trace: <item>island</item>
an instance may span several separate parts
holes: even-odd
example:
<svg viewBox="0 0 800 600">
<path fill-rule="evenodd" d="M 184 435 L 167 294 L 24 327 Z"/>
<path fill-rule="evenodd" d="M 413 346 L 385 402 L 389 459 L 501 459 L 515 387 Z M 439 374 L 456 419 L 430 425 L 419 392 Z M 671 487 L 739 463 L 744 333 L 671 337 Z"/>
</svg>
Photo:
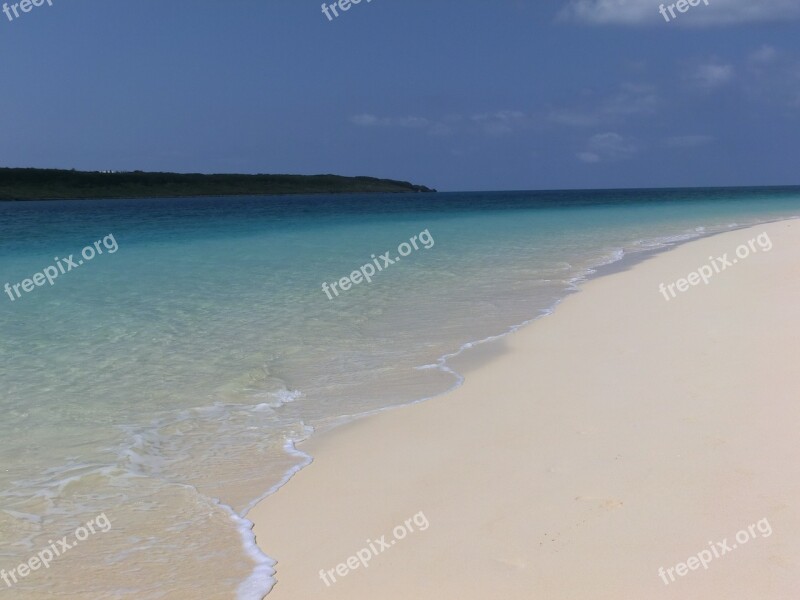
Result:
<svg viewBox="0 0 800 600">
<path fill-rule="evenodd" d="M 83 171 L 60 169 L 19 168 L 0 168 L 0 200 L 94 199 L 145 198 L 208 196 L 312 194 L 434 192 L 432 188 L 403 181 L 362 176 L 350 177 L 329 174 L 317 175 L 255 174 L 211 174 L 133 171 Z"/>
</svg>

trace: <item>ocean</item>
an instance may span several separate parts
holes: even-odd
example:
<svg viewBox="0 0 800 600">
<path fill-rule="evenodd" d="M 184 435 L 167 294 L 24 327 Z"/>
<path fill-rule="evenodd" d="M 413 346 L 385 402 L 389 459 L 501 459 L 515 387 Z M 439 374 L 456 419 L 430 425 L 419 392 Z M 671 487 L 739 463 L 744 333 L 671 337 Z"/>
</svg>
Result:
<svg viewBox="0 0 800 600">
<path fill-rule="evenodd" d="M 294 446 L 308 437 L 362 415 L 446 393 L 463 380 L 450 358 L 551 312 L 559 301 L 600 270 L 704 235 L 800 215 L 800 188 L 740 188 L 732 189 L 619 190 L 11 202 L 0 203 L 0 287 L 0 349 L 0 569 L 9 572 L 67 536 L 71 549 L 63 546 L 47 567 L 0 581 L 0 591 L 13 588 L 13 598 L 257 599 L 271 588 L 274 562 L 255 547 L 245 514 L 258 500 L 275 491 L 311 459 Z M 111 527 L 85 535 L 75 533 L 102 514 Z M 502 410 L 502 399 L 486 398 L 486 411 Z M 52 280 L 32 279 L 35 273 L 49 273 Z"/>
</svg>

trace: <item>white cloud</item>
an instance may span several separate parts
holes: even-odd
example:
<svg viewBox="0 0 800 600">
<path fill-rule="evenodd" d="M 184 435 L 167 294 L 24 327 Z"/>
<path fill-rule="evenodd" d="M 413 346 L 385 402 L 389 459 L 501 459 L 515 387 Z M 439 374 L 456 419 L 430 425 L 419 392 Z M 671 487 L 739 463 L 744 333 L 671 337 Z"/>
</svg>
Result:
<svg viewBox="0 0 800 600">
<path fill-rule="evenodd" d="M 792 19 L 800 18 L 800 3 L 796 0 L 710 0 L 708 5 L 702 2 L 685 13 L 676 13 L 680 17 L 669 22 L 690 26 L 703 26 L 724 25 Z M 658 11 L 661 2 L 657 0 L 571 0 L 559 14 L 559 18 L 569 20 L 599 25 L 641 25 L 661 23 L 667 25 Z M 667 5 L 674 4 L 674 0 L 664 0 L 663 4 Z"/>
<path fill-rule="evenodd" d="M 361 114 L 350 117 L 351 122 L 357 125 L 367 127 L 391 127 L 414 128 L 423 128 L 430 125 L 430 121 L 424 118 L 412 116 L 396 117 L 380 117 L 370 114 Z"/>
<path fill-rule="evenodd" d="M 767 45 L 763 45 L 763 46 L 749 55 L 748 62 L 752 64 L 765 64 L 773 62 L 777 57 L 778 53 L 774 47 Z"/>
<path fill-rule="evenodd" d="M 714 63 L 708 63 L 697 67 L 691 77 L 695 84 L 704 89 L 711 90 L 728 83 L 732 81 L 734 77 L 734 67 L 731 65 L 726 65 Z"/>
<path fill-rule="evenodd" d="M 643 84 L 624 83 L 618 92 L 605 103 L 602 109 L 606 114 L 613 115 L 622 115 L 626 116 L 640 114 L 653 114 L 659 101 L 654 86 Z"/>
<path fill-rule="evenodd" d="M 584 151 L 577 153 L 577 158 L 582 161 L 589 163 L 595 163 L 603 161 L 616 161 L 631 158 L 637 153 L 637 148 L 634 142 L 630 139 L 626 138 L 615 132 L 607 132 L 594 135 L 588 140 Z"/>
</svg>

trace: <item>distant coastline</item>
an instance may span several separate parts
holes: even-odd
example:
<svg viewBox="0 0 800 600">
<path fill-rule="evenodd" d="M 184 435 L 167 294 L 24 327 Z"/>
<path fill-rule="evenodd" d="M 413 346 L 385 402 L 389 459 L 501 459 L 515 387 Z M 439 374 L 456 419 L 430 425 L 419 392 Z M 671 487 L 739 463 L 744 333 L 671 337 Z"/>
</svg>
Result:
<svg viewBox="0 0 800 600">
<path fill-rule="evenodd" d="M 118 172 L 81 171 L 60 169 L 16 168 L 0 168 L 0 201 L 71 199 L 117 199 L 207 196 L 374 193 L 436 192 L 435 189 L 402 181 L 362 176 L 348 177 L 327 174 L 323 175 L 211 174 L 131 171 Z"/>
</svg>

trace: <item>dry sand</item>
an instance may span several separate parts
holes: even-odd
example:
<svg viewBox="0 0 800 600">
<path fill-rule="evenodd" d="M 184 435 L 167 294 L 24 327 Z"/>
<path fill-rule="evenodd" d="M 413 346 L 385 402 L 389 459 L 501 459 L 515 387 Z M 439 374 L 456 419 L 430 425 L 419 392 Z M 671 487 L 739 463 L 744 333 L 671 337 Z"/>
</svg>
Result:
<svg viewBox="0 0 800 600">
<path fill-rule="evenodd" d="M 315 461 L 250 513 L 262 549 L 277 560 L 277 582 L 269 600 L 344 599 L 348 600 L 593 599 L 794 599 L 800 597 L 800 447 L 796 434 L 800 421 L 798 362 L 800 344 L 800 221 L 786 221 L 697 240 L 651 258 L 631 269 L 592 280 L 558 306 L 555 313 L 503 339 L 496 357 L 468 372 L 464 386 L 442 397 L 366 418 L 313 439 L 302 447 Z M 763 232 L 767 230 L 774 248 L 755 253 L 667 303 L 657 285 L 672 282 Z M 394 527 L 421 511 L 429 523 L 343 577 L 327 587 L 318 572 L 335 568 L 382 534 L 390 541 Z M 710 548 L 709 541 L 736 544 L 736 532 L 767 518 L 771 536 L 754 529 L 756 537 L 665 586 L 658 573 Z"/>
</svg>

